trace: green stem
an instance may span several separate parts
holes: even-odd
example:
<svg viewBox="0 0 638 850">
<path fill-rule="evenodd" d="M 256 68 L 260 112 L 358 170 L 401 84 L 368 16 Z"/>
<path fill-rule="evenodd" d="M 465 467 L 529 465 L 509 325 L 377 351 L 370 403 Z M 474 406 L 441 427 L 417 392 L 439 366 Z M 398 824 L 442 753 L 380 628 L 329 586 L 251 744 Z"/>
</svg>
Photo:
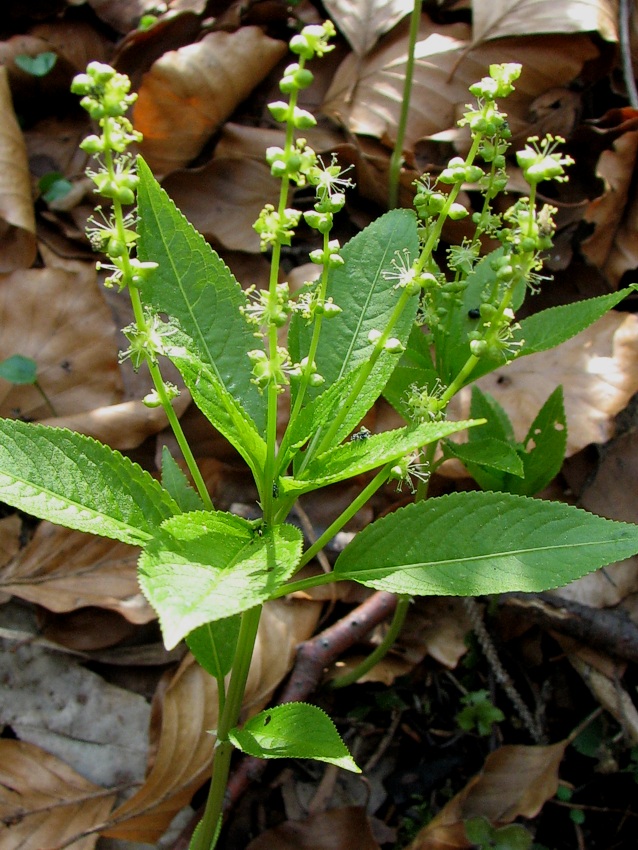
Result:
<svg viewBox="0 0 638 850">
<path fill-rule="evenodd" d="M 355 499 L 326 530 L 303 555 L 298 568 L 299 570 L 312 559 L 343 527 L 387 480 L 389 472 L 395 460 L 384 466 Z"/>
<path fill-rule="evenodd" d="M 403 162 L 403 148 L 410 106 L 415 60 L 415 50 L 422 10 L 422 0 L 415 0 L 411 16 L 406 67 L 401 110 L 397 130 L 397 136 L 390 161 L 389 172 L 389 185 L 388 208 L 393 209 L 398 205 L 398 197 L 400 173 Z"/>
<path fill-rule="evenodd" d="M 230 682 L 228 688 L 224 710 L 219 720 L 211 780 L 204 816 L 194 836 L 190 850 L 214 850 L 220 830 L 225 792 L 227 785 L 233 746 L 229 740 L 229 732 L 238 724 L 244 697 L 245 689 L 261 614 L 261 605 L 242 613 L 241 623 Z"/>
<path fill-rule="evenodd" d="M 382 641 L 368 657 L 349 672 L 337 678 L 330 683 L 332 688 L 338 688 L 345 687 L 357 681 L 377 664 L 393 646 L 404 624 L 412 597 L 401 595 L 398 600 L 391 624 Z"/>
</svg>

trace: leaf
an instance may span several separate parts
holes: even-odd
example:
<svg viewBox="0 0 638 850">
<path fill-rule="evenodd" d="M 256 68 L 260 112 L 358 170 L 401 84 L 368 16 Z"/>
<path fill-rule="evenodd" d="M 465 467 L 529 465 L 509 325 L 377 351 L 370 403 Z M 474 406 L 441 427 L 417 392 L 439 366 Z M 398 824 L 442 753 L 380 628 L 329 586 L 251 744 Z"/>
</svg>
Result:
<svg viewBox="0 0 638 850">
<path fill-rule="evenodd" d="M 567 426 L 563 398 L 562 387 L 558 387 L 548 398 L 530 427 L 524 442 L 525 452 L 522 456 L 524 474 L 522 478 L 513 479 L 506 477 L 503 488 L 508 492 L 532 496 L 542 491 L 560 471 L 563 463 L 567 442 Z"/>
<path fill-rule="evenodd" d="M 141 260 L 159 262 L 159 268 L 145 287 L 144 299 L 158 311 L 166 313 L 192 341 L 201 358 L 215 374 L 218 381 L 256 423 L 258 431 L 263 429 L 265 420 L 265 400 L 253 382 L 247 352 L 258 347 L 252 330 L 239 309 L 247 304 L 245 294 L 226 265 L 178 210 L 166 193 L 159 185 L 143 160 L 139 158 L 139 172 L 138 209 L 140 218 L 138 251 Z"/>
<path fill-rule="evenodd" d="M 17 355 L 35 362 L 38 384 L 50 402 L 45 401 L 37 387 L 27 384 L 10 386 L 0 381 L 0 411 L 5 417 L 41 420 L 53 416 L 73 416 L 91 411 L 84 420 L 96 420 L 93 409 L 115 404 L 122 398 L 122 380 L 118 367 L 117 348 L 112 314 L 99 289 L 94 265 L 85 262 L 72 265 L 69 269 L 48 267 L 20 270 L 3 277 L 0 292 L 0 360 Z"/>
<path fill-rule="evenodd" d="M 257 482 L 261 481 L 266 455 L 266 443 L 257 431 L 253 421 L 235 399 L 218 380 L 216 374 L 208 367 L 203 364 L 195 354 L 186 349 L 175 347 L 167 354 L 178 369 L 196 404 L 213 425 L 238 451 L 250 467 Z"/>
<path fill-rule="evenodd" d="M 156 618 L 155 614 L 142 595 L 137 582 L 136 566 L 139 555 L 138 549 L 117 541 L 86 534 L 41 521 L 30 541 L 0 573 L 0 591 L 41 606 L 52 612 L 63 613 L 84 608 L 100 608 L 116 612 L 131 623 L 146 623 Z"/>
<path fill-rule="evenodd" d="M 294 572 L 301 554 L 302 537 L 299 530 L 289 525 L 279 525 L 260 534 L 253 523 L 232 514 L 217 511 L 191 513 L 173 517 L 164 524 L 157 536 L 146 548 L 140 558 L 140 584 L 145 595 L 158 613 L 166 647 L 170 649 L 196 628 L 209 622 L 226 618 L 262 603 Z"/>
<path fill-rule="evenodd" d="M 465 821 L 471 818 L 483 816 L 496 825 L 510 823 L 519 816 L 532 818 L 536 816 L 546 801 L 554 796 L 558 787 L 558 773 L 566 746 L 566 741 L 546 746 L 509 745 L 501 747 L 487 757 L 481 773 L 471 779 L 464 789 L 452 798 L 443 808 L 415 837 L 406 850 L 459 850 L 471 847 L 465 832 Z"/>
<path fill-rule="evenodd" d="M 348 41 L 354 52 L 359 55 L 365 55 L 376 43 L 380 37 L 391 30 L 401 19 L 410 14 L 413 8 L 413 0 L 325 0 L 324 6 L 329 16 Z"/>
<path fill-rule="evenodd" d="M 370 471 L 392 460 L 397 460 L 423 446 L 427 445 L 451 434 L 474 426 L 481 423 L 474 420 L 455 422 L 429 422 L 369 436 L 364 439 L 352 440 L 314 458 L 303 471 L 303 479 L 291 482 L 291 489 L 299 482 L 302 487 L 306 480 L 310 489 L 325 486 Z"/>
<path fill-rule="evenodd" d="M 477 465 L 504 472 L 508 472 L 515 476 L 522 477 L 524 473 L 523 463 L 516 450 L 511 444 L 487 436 L 484 440 L 456 444 L 450 441 L 445 444 L 445 455 L 458 458 L 466 465 L 469 471 L 471 466 Z M 474 472 L 470 471 L 472 475 L 483 489 L 502 489 L 499 487 L 486 487 L 482 481 L 474 476 Z"/>
<path fill-rule="evenodd" d="M 2 231 L 2 246 L 0 250 L 0 273 L 30 268 L 36 256 L 35 218 L 27 153 L 23 136 L 14 112 L 12 98 L 8 80 L 7 67 L 0 67 L 0 112 L 3 117 L 0 128 L 0 224 Z"/>
<path fill-rule="evenodd" d="M 268 37 L 258 26 L 244 26 L 233 32 L 218 31 L 206 34 L 198 41 L 175 50 L 165 51 L 144 76 L 134 111 L 134 125 L 144 136 L 142 153 L 155 171 L 166 173 L 187 164 L 199 154 L 206 142 L 286 53 L 286 43 Z"/>
<path fill-rule="evenodd" d="M 56 63 L 58 58 L 56 53 L 48 51 L 39 54 L 35 56 L 31 56 L 27 54 L 18 54 L 14 60 L 16 65 L 23 71 L 36 77 L 44 77 L 52 70 Z"/>
<path fill-rule="evenodd" d="M 211 675 L 220 682 L 232 668 L 241 618 L 236 615 L 207 623 L 199 627 L 186 636 L 187 645 L 201 666 Z"/>
<path fill-rule="evenodd" d="M 484 418 L 488 421 L 481 432 L 470 432 L 469 437 L 470 441 L 482 441 L 483 435 L 488 435 L 493 438 L 508 443 L 515 443 L 514 429 L 507 413 L 492 395 L 485 393 L 477 386 L 472 386 L 472 393 L 470 410 L 473 418 Z"/>
<path fill-rule="evenodd" d="M 0 377 L 13 384 L 33 384 L 36 382 L 37 370 L 36 363 L 30 358 L 17 354 L 7 358 L 0 363 Z"/>
<path fill-rule="evenodd" d="M 356 850 L 381 850 L 379 843 L 374 838 L 371 819 L 366 812 L 365 807 L 352 805 L 323 810 L 311 815 L 303 820 L 288 820 L 271 829 L 265 831 L 251 841 L 245 850 L 343 850 L 347 848 L 356 848 Z"/>
<path fill-rule="evenodd" d="M 163 521 L 179 511 L 178 505 L 151 475 L 122 455 L 88 437 L 65 430 L 11 420 L 0 420 L 0 498 L 12 506 L 38 517 L 70 528 L 120 540 L 134 545 L 143 543 L 150 539 Z"/>
<path fill-rule="evenodd" d="M 614 42 L 618 41 L 617 26 L 617 16 L 614 3 L 609 0 L 568 0 L 558 5 L 552 0 L 491 0 L 490 3 L 472 2 L 472 31 L 474 43 L 511 36 L 526 36 L 530 34 L 555 33 L 576 33 L 597 32 L 603 39 Z"/>
<path fill-rule="evenodd" d="M 638 553 L 638 526 L 606 520 L 568 505 L 491 492 L 459 492 L 404 507 L 370 525 L 357 535 L 336 560 L 334 571 L 338 579 L 351 579 L 375 588 L 405 594 L 478 596 L 511 591 L 537 592 L 560 586 L 602 566 Z"/>
<path fill-rule="evenodd" d="M 327 293 L 343 311 L 323 324 L 316 359 L 318 370 L 328 386 L 369 359 L 374 346 L 367 337 L 371 330 L 384 331 L 399 298 L 395 278 L 386 276 L 394 271 L 393 262 L 405 251 L 411 260 L 416 258 L 418 251 L 416 219 L 412 211 L 397 209 L 383 215 L 350 240 L 341 251 L 345 263 L 330 273 Z M 312 330 L 299 316 L 295 316 L 291 324 L 290 340 L 291 356 L 298 361 L 307 353 Z M 412 328 L 418 301 L 414 298 L 393 330 L 392 335 L 406 342 Z"/>
<path fill-rule="evenodd" d="M 361 772 L 350 755 L 332 720 L 324 711 L 313 705 L 302 703 L 287 703 L 261 712 L 246 722 L 241 729 L 237 728 L 231 730 L 229 736 L 234 745 L 243 752 L 258 758 L 305 758 L 326 762 L 356 773 Z"/>
<path fill-rule="evenodd" d="M 6 849 L 19 847 L 23 850 L 40 850 L 44 847 L 56 847 L 73 837 L 90 831 L 106 820 L 116 798 L 116 793 L 90 782 L 55 756 L 32 744 L 16 740 L 0 740 L 0 821 L 3 825 L 0 843 Z M 93 850 L 98 834 L 89 834 L 73 843 L 74 850 Z"/>
<path fill-rule="evenodd" d="M 184 512 L 200 510 L 204 510 L 204 505 L 199 495 L 190 483 L 182 469 L 172 456 L 168 448 L 163 445 L 161 466 L 162 474 L 162 485 L 176 502 L 179 506 L 180 510 Z"/>
<path fill-rule="evenodd" d="M 516 358 L 552 349 L 575 336 L 598 320 L 629 294 L 633 290 L 638 289 L 638 285 L 633 284 L 626 289 L 601 296 L 543 310 L 520 321 L 520 330 L 514 332 L 514 340 L 523 341 Z"/>
</svg>

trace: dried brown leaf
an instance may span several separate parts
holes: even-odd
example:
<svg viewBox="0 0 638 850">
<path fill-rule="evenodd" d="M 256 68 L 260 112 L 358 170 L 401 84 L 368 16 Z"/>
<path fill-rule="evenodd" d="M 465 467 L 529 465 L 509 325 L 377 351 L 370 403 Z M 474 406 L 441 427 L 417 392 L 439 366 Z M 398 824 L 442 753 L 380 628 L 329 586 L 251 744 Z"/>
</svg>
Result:
<svg viewBox="0 0 638 850">
<path fill-rule="evenodd" d="M 145 135 L 141 151 L 153 169 L 164 174 L 183 166 L 196 157 L 210 136 L 263 79 L 286 52 L 286 44 L 267 37 L 258 27 L 244 27 L 233 33 L 220 31 L 208 34 L 199 42 L 164 54 L 144 77 L 134 109 L 135 127 Z"/>
<path fill-rule="evenodd" d="M 217 694 L 215 681 L 198 666 L 189 655 L 182 665 L 163 696 L 161 730 L 153 763 L 145 783 L 134 796 L 115 811 L 111 823 L 102 834 L 116 838 L 153 843 L 161 836 L 176 813 L 189 802 L 192 795 L 207 777 L 214 748 L 214 735 L 210 733 L 217 726 Z M 254 713 L 263 707 L 292 665 L 296 645 L 312 634 L 319 615 L 320 605 L 306 601 L 277 600 L 264 608 L 246 691 L 244 711 Z"/>
<path fill-rule="evenodd" d="M 14 112 L 6 68 L 0 65 L 0 112 L 2 118 L 0 128 L 0 273 L 31 267 L 36 255 L 35 218 L 32 197 L 30 176 L 24 140 Z"/>
<path fill-rule="evenodd" d="M 34 745 L 16 740 L 0 740 L 0 820 L 4 825 L 0 835 L 0 850 L 41 850 L 46 847 L 55 847 L 75 835 L 89 831 L 106 819 L 114 803 L 115 793 L 90 782 L 59 759 Z M 96 842 L 96 835 L 90 835 L 73 843 L 73 850 L 92 850 Z"/>
<path fill-rule="evenodd" d="M 313 815 L 303 821 L 288 821 L 273 829 L 269 830 L 250 842 L 245 850 L 354 850 L 381 850 L 372 833 L 369 820 L 363 807 L 350 806 L 332 809 Z"/>
<path fill-rule="evenodd" d="M 156 616 L 140 592 L 137 580 L 137 549 L 128 545 L 59 527 L 42 521 L 31 541 L 7 567 L 0 571 L 0 590 L 42 606 L 53 612 L 67 612 L 91 606 L 116 612 L 132 623 L 147 623 Z"/>
<path fill-rule="evenodd" d="M 420 831 L 407 850 L 460 850 L 471 846 L 465 835 L 464 821 L 470 818 L 482 816 L 497 825 L 507 824 L 520 816 L 531 818 L 537 814 L 547 800 L 554 796 L 558 786 L 558 771 L 566 746 L 566 741 L 548 746 L 504 746 L 489 755 L 480 774 L 471 779 L 464 789 L 449 801 L 439 813 L 424 829 Z"/>
<path fill-rule="evenodd" d="M 385 33 L 389 32 L 400 20 L 411 13 L 413 6 L 412 0 L 325 0 L 324 5 L 329 16 L 348 41 L 355 53 L 361 56 L 367 53 Z"/>
<path fill-rule="evenodd" d="M 473 42 L 477 42 L 506 37 L 545 33 L 557 33 L 568 34 L 590 32 L 596 32 L 604 39 L 614 42 L 618 41 L 617 22 L 617 4 L 611 0 L 563 0 L 559 4 L 552 0 L 492 0 L 488 3 L 480 0 L 472 3 L 472 24 Z"/>
<path fill-rule="evenodd" d="M 549 89 L 564 87 L 578 76 L 585 61 L 598 55 L 598 51 L 589 37 L 584 35 L 514 38 L 485 43 L 468 53 L 471 35 L 469 26 L 463 24 L 435 25 L 424 15 L 415 52 L 416 57 L 411 107 L 406 132 L 405 150 L 412 151 L 418 139 L 432 137 L 447 131 L 456 133 L 456 123 L 469 99 L 468 90 L 470 85 L 484 76 L 490 63 L 521 62 L 523 70 L 515 91 L 507 100 L 507 113 L 514 135 L 526 135 L 531 128 L 527 117 L 532 102 Z M 403 88 L 407 59 L 407 29 L 402 24 L 363 61 L 353 54 L 347 57 L 335 73 L 334 82 L 327 94 L 322 108 L 325 113 L 344 123 L 351 132 L 377 137 L 387 144 L 394 144 L 403 95 Z"/>
<path fill-rule="evenodd" d="M 42 419 L 54 415 L 71 415 L 118 401 L 121 391 L 114 326 L 109 312 L 97 286 L 95 270 L 90 264 L 79 265 L 76 273 L 46 268 L 15 272 L 2 278 L 0 290 L 0 325 L 3 329 L 0 345 L 0 360 L 18 354 L 32 359 L 36 362 L 38 384 L 47 396 L 47 403 L 35 385 L 14 386 L 0 379 L 0 408 L 5 416 L 27 416 L 33 419 Z"/>
</svg>

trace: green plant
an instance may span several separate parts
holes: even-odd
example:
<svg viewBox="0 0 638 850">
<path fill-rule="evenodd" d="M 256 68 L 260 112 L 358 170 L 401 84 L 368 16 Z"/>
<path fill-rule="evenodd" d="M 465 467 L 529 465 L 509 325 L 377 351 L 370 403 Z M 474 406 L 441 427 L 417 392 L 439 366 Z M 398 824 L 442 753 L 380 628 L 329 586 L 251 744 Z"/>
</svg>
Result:
<svg viewBox="0 0 638 850">
<path fill-rule="evenodd" d="M 53 69 L 57 62 L 57 54 L 49 51 L 32 56 L 28 54 L 18 54 L 15 58 L 15 64 L 24 72 L 36 77 L 44 77 Z"/>
<path fill-rule="evenodd" d="M 505 718 L 503 712 L 490 701 L 488 692 L 482 689 L 477 691 L 469 692 L 462 697 L 461 701 L 465 707 L 456 716 L 457 723 L 465 731 L 472 731 L 475 727 L 479 735 L 484 736 L 489 735 L 494 723 L 502 722 Z"/>
<path fill-rule="evenodd" d="M 382 216 L 342 248 L 330 235 L 351 181 L 334 160 L 325 165 L 301 136 L 316 120 L 297 104 L 298 93 L 313 81 L 306 62 L 329 51 L 333 26 L 308 26 L 290 42 L 298 60 L 287 67 L 279 86 L 286 99 L 269 105 L 273 117 L 285 125 L 285 144 L 267 150 L 267 160 L 280 185 L 278 202 L 266 205 L 254 227 L 272 258 L 269 288 L 244 292 L 220 258 L 177 210 L 142 159 L 130 156 L 128 146 L 140 138 L 124 114 L 135 99 L 127 78 L 95 62 L 72 85 L 101 131 L 81 143 L 99 166 L 87 172 L 109 207 L 98 210 L 88 229 L 94 247 L 108 256 L 106 285 L 129 291 L 135 321 L 124 330 L 130 346 L 121 356 L 148 368 L 154 387 L 144 403 L 164 408 L 193 483 L 165 450 L 161 482 L 119 453 L 77 433 L 15 421 L 0 421 L 0 491 L 4 500 L 34 516 L 143 547 L 138 566 L 141 587 L 158 614 L 167 647 L 184 640 L 219 686 L 219 724 L 207 812 L 193 837 L 194 850 L 215 846 L 232 748 L 264 758 L 311 757 L 358 771 L 329 717 L 314 706 L 295 703 L 264 710 L 240 727 L 238 721 L 262 605 L 292 591 L 349 579 L 401 596 L 391 634 L 396 633 L 412 594 L 482 595 L 514 590 L 541 591 L 638 552 L 638 530 L 564 505 L 504 492 L 463 492 L 426 500 L 429 475 L 437 467 L 436 446 L 454 434 L 489 423 L 485 437 L 453 450 L 487 474 L 539 482 L 538 460 L 525 461 L 532 452 L 512 445 L 506 421 L 485 397 L 475 395 L 476 418 L 460 422 L 446 420 L 447 403 L 468 383 L 513 359 L 557 345 L 597 319 L 623 297 L 620 293 L 542 312 L 518 323 L 514 316 L 537 277 L 554 228 L 551 206 L 536 210 L 536 189 L 541 180 L 561 179 L 569 159 L 556 151 L 557 139 L 532 140 L 517 157 L 531 191 L 500 215 L 491 205 L 506 185 L 507 122 L 496 101 L 510 94 L 521 67 L 497 64 L 471 91 L 478 101 L 464 115 L 473 141 L 466 157 L 454 157 L 436 180 L 420 179 L 415 198 L 416 213 L 400 208 Z M 180 391 L 162 378 L 161 359 L 172 360 L 199 409 L 239 453 L 253 473 L 263 517 L 253 522 L 215 509 L 170 400 Z M 340 555 L 331 573 L 294 577 L 388 480 L 413 491 L 414 502 L 365 528 Z M 288 519 L 299 496 L 360 475 L 368 482 L 351 504 L 305 552 L 301 534 Z M 321 274 L 293 297 L 279 276 L 282 248 L 290 244 L 302 214 L 288 205 L 293 186 L 314 187 L 315 208 L 303 215 L 321 244 L 310 256 Z M 475 237 L 449 249 L 446 273 L 434 261 L 445 221 L 470 215 L 456 198 L 465 183 L 476 184 L 485 201 L 474 217 Z M 389 432 L 372 434 L 358 424 L 383 392 L 409 424 Z M 290 389 L 290 415 L 280 440 L 277 425 L 284 390 Z M 497 239 L 501 247 L 484 258 L 479 250 L 484 236 Z M 554 409 L 538 415 L 562 424 Z M 281 342 L 282 329 L 288 325 L 287 348 Z"/>
<path fill-rule="evenodd" d="M 475 817 L 464 822 L 466 836 L 478 850 L 488 850 L 492 848 L 496 850 L 529 850 L 532 844 L 532 836 L 521 824 L 509 824 L 496 828 L 484 817 Z"/>
</svg>

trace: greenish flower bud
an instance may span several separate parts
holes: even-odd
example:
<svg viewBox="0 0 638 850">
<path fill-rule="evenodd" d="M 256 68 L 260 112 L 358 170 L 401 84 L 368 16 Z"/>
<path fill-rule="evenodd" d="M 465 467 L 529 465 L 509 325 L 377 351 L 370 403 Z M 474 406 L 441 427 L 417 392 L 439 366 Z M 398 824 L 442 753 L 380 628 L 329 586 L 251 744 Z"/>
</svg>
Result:
<svg viewBox="0 0 638 850">
<path fill-rule="evenodd" d="M 454 221 L 459 220 L 465 218 L 469 214 L 467 209 L 463 205 L 459 203 L 453 203 L 451 206 L 448 214 L 450 219 Z"/>
</svg>

